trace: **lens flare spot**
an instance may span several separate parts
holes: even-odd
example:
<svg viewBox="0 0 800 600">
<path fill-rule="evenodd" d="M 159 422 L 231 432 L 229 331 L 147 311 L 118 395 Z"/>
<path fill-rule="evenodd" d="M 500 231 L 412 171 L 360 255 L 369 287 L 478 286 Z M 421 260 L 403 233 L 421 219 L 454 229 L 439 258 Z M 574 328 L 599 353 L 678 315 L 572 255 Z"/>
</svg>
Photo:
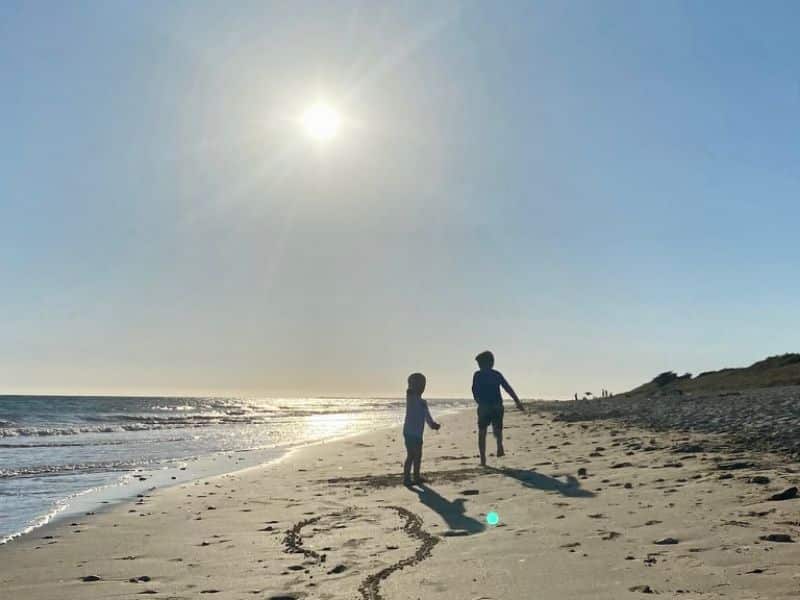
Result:
<svg viewBox="0 0 800 600">
<path fill-rule="evenodd" d="M 486 522 L 491 526 L 495 526 L 499 523 L 500 519 L 498 513 L 494 511 L 490 511 L 486 516 Z"/>
</svg>

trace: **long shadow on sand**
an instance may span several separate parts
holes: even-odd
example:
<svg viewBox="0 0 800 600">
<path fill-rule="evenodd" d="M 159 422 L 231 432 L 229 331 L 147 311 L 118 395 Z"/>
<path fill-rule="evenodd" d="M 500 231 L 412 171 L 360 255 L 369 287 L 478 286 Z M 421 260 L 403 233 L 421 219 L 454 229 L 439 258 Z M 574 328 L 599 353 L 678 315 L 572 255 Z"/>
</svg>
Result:
<svg viewBox="0 0 800 600">
<path fill-rule="evenodd" d="M 485 475 L 497 475 L 510 477 L 519 481 L 526 487 L 539 490 L 555 492 L 567 497 L 588 498 L 596 497 L 593 492 L 581 488 L 580 483 L 573 475 L 563 475 L 560 479 L 541 474 L 529 469 L 524 469 L 485 467 L 474 466 L 464 468 L 439 471 L 425 471 L 426 480 L 436 483 L 456 483 L 475 479 Z M 384 473 L 379 474 L 331 478 L 319 481 L 331 485 L 342 485 L 347 486 L 355 484 L 374 489 L 401 485 L 403 476 L 399 473 Z"/>
<path fill-rule="evenodd" d="M 583 497 L 588 498 L 595 497 L 594 493 L 580 487 L 580 482 L 573 476 L 569 475 L 565 475 L 566 482 L 559 479 L 538 473 L 536 471 L 524 469 L 485 467 L 486 471 L 497 474 L 513 478 L 519 481 L 526 487 L 559 493 L 565 496 L 574 497 Z"/>
<path fill-rule="evenodd" d="M 465 501 L 462 497 L 452 501 L 447 499 L 433 489 L 425 485 L 421 485 L 419 489 L 414 489 L 422 503 L 441 516 L 451 531 L 450 535 L 467 535 L 483 532 L 485 527 L 481 522 L 466 515 L 464 505 Z"/>
</svg>

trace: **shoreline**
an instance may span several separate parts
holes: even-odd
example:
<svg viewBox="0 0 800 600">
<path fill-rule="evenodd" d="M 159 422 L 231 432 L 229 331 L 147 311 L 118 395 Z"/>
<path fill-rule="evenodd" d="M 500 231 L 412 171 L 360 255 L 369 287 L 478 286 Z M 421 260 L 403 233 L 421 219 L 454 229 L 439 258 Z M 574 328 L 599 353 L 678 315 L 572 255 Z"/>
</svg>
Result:
<svg viewBox="0 0 800 600">
<path fill-rule="evenodd" d="M 122 597 L 193 598 L 202 593 L 219 598 L 441 598 L 529 598 L 531 589 L 541 598 L 632 598 L 646 590 L 692 598 L 791 598 L 797 591 L 798 544 L 761 540 L 771 535 L 800 536 L 800 526 L 789 525 L 800 501 L 768 502 L 767 496 L 797 482 L 796 467 L 773 455 L 678 451 L 695 438 L 684 432 L 654 432 L 610 422 L 569 423 L 552 420 L 547 414 L 507 412 L 507 456 L 500 460 L 490 456 L 490 469 L 478 467 L 472 410 L 466 408 L 442 417 L 442 432 L 426 432 L 423 474 L 430 483 L 413 491 L 399 485 L 404 454 L 397 426 L 294 450 L 280 461 L 154 491 L 136 500 L 0 547 L 3 564 L 0 583 L 13 597 L 25 599 Z M 493 510 L 501 519 L 497 526 L 487 525 L 486 515 Z M 737 462 L 736 470 L 722 467 Z"/>
<path fill-rule="evenodd" d="M 180 481 L 164 481 L 156 485 L 134 487 L 126 483 L 116 483 L 96 488 L 91 488 L 65 499 L 67 503 L 63 508 L 55 512 L 51 511 L 52 516 L 42 524 L 29 526 L 25 531 L 12 533 L 6 538 L 0 541 L 0 549 L 26 537 L 60 527 L 68 519 L 102 514 L 122 505 L 131 504 L 144 493 L 154 493 L 203 479 L 270 465 L 287 457 L 297 447 L 289 447 L 278 456 L 255 465 L 234 468 L 217 474 L 199 473 Z M 162 469 L 134 471 L 129 474 L 133 478 L 137 477 L 136 473 L 145 473 L 151 476 L 164 474 L 171 466 Z M 231 452 L 245 452 L 243 451 L 222 451 L 217 453 L 192 458 L 192 462 L 199 461 Z M 74 505 L 73 501 L 84 496 L 96 497 L 89 505 Z M 113 499 L 103 500 L 105 491 L 110 493 Z M 277 446 L 269 450 L 278 450 Z M 84 501 L 91 500 L 87 497 Z"/>
<path fill-rule="evenodd" d="M 156 481 L 147 485 L 136 485 L 131 482 L 124 483 L 120 482 L 106 485 L 99 488 L 91 488 L 64 499 L 64 505 L 36 518 L 36 523 L 45 519 L 42 523 L 28 525 L 23 531 L 12 533 L 0 538 L 0 548 L 8 545 L 27 536 L 48 531 L 71 519 L 99 514 L 120 505 L 132 503 L 144 493 L 153 493 L 196 481 L 214 477 L 268 467 L 287 459 L 296 451 L 322 444 L 341 441 L 378 431 L 394 429 L 403 425 L 395 423 L 381 426 L 373 430 L 349 433 L 322 439 L 280 446 L 243 450 L 228 450 L 174 461 L 173 465 L 156 469 L 145 469 L 133 471 L 125 475 L 133 479 L 143 476 Z M 216 462 L 217 458 L 224 458 L 230 462 L 229 468 L 215 473 L 209 466 L 189 477 L 174 481 L 165 479 L 171 472 L 188 470 L 188 464 Z M 277 456 L 263 460 L 253 457 L 257 462 L 241 467 L 230 457 L 245 454 L 263 454 L 267 452 L 278 452 Z M 443 415 L 453 414 L 470 408 L 448 408 L 439 413 Z"/>
</svg>

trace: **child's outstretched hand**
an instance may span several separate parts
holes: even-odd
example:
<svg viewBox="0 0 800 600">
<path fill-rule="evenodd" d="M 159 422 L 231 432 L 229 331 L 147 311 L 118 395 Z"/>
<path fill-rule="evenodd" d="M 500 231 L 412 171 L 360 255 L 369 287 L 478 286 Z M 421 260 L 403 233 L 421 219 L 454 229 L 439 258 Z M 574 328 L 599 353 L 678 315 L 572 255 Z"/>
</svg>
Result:
<svg viewBox="0 0 800 600">
<path fill-rule="evenodd" d="M 438 431 L 441 427 L 442 426 L 441 423 L 436 422 L 432 427 L 433 429 Z"/>
<path fill-rule="evenodd" d="M 526 413 L 526 410 L 521 402 L 517 401 L 516 404 L 516 406 L 521 412 Z"/>
</svg>

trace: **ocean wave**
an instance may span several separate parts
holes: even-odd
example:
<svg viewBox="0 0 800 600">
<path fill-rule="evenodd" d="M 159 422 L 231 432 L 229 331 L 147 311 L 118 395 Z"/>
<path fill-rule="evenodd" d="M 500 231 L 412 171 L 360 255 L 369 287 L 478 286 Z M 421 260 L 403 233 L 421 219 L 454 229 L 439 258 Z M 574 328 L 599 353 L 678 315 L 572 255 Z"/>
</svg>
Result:
<svg viewBox="0 0 800 600">
<path fill-rule="evenodd" d="M 84 413 L 72 413 L 62 422 L 47 423 L 40 413 L 18 421 L 0 420 L 0 438 L 60 436 L 133 432 L 139 431 L 237 425 L 281 425 L 287 422 L 314 416 L 344 414 L 360 415 L 369 413 L 402 410 L 406 402 L 394 399 L 331 399 L 321 405 L 318 400 L 299 400 L 290 405 L 287 401 L 266 405 L 215 402 L 197 406 L 186 403 L 171 405 L 161 403 L 147 407 L 147 411 Z M 465 406 L 465 400 L 431 400 L 431 407 L 440 410 Z"/>
<path fill-rule="evenodd" d="M 211 413 L 192 415 L 181 415 L 167 416 L 147 414 L 132 414 L 122 413 L 120 414 L 84 415 L 82 419 L 88 422 L 115 423 L 126 423 L 130 422 L 135 423 L 158 424 L 206 424 L 224 420 L 229 418 L 227 415 Z M 242 419 L 234 418 L 233 420 L 239 421 Z"/>
<path fill-rule="evenodd" d="M 28 477 L 58 476 L 83 474 L 132 471 L 139 469 L 146 465 L 140 462 L 102 462 L 98 463 L 73 464 L 61 465 L 41 465 L 8 469 L 6 468 L 0 468 L 0 480 L 13 478 Z"/>
<path fill-rule="evenodd" d="M 117 415 L 111 423 L 108 418 L 84 417 L 86 422 L 97 422 L 97 425 L 55 425 L 47 426 L 35 425 L 0 428 L 0 438 L 67 436 L 85 434 L 107 434 L 142 431 L 155 431 L 175 429 L 205 428 L 211 426 L 250 425 L 263 425 L 280 424 L 283 419 L 272 417 L 266 418 L 238 417 L 234 416 L 220 417 L 198 416 L 179 418 L 161 418 L 153 416 Z M 318 413 L 286 415 L 286 419 L 291 421 Z"/>
<path fill-rule="evenodd" d="M 130 444 L 130 441 L 125 439 L 109 439 L 103 440 L 93 439 L 90 441 L 64 441 L 58 440 L 39 442 L 11 443 L 6 443 L 0 442 L 0 448 L 5 449 L 46 448 L 77 447 L 83 447 L 87 446 L 91 447 L 114 446 L 125 445 Z M 179 437 L 159 438 L 157 443 L 179 442 L 184 441 L 186 436 Z M 150 440 L 149 443 L 153 443 L 156 440 Z"/>
<path fill-rule="evenodd" d="M 145 424 L 128 424 L 122 425 L 72 426 L 36 427 L 37 426 L 24 427 L 0 428 L 0 438 L 44 436 L 63 436 L 84 434 L 91 433 L 118 433 L 128 431 L 136 431 L 156 429 L 164 429 L 165 427 L 156 427 Z"/>
</svg>

